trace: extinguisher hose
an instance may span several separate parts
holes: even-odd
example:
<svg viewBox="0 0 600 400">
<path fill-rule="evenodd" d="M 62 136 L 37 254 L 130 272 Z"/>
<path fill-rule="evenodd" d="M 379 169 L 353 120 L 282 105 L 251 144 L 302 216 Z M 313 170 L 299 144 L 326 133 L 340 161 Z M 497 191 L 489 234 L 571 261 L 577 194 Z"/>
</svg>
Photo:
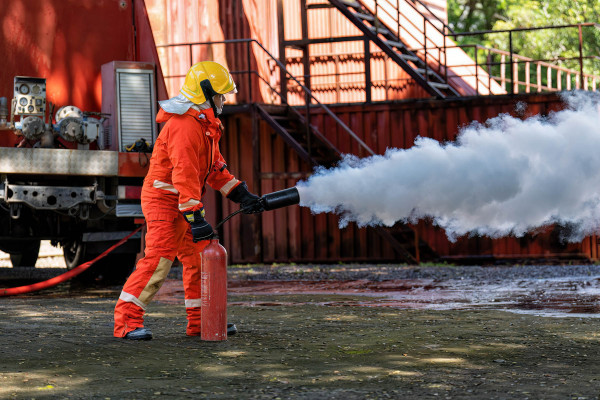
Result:
<svg viewBox="0 0 600 400">
<path fill-rule="evenodd" d="M 261 197 L 257 200 L 260 205 L 261 211 L 269 211 L 280 208 L 289 206 L 300 203 L 300 198 L 299 193 L 296 187 L 292 187 L 286 189 L 266 194 Z M 250 205 L 245 208 L 243 207 L 229 215 L 216 225 L 214 229 L 213 238 L 218 238 L 217 230 L 227 221 L 239 213 L 248 211 L 250 213 L 254 213 L 252 210 L 254 205 Z"/>
<path fill-rule="evenodd" d="M 216 236 L 216 232 L 223 224 L 236 215 L 244 211 L 245 210 L 244 208 L 240 208 L 240 209 L 232 213 L 226 217 L 214 227 L 214 233 Z"/>
<path fill-rule="evenodd" d="M 28 293 L 52 287 L 64 282 L 82 273 L 98 261 L 106 256 L 115 249 L 123 244 L 131 237 L 142 229 L 143 225 L 142 225 L 129 234 L 95 258 L 76 267 L 62 274 L 45 281 L 39 282 L 34 284 L 4 289 L 0 289 L 0 297 L 16 295 Z"/>
</svg>

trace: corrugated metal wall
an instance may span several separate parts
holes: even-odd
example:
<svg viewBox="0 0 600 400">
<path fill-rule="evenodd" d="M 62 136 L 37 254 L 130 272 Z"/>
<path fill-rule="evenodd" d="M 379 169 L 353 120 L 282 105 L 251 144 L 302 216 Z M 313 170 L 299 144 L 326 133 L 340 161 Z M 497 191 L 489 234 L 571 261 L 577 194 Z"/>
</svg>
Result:
<svg viewBox="0 0 600 400">
<path fill-rule="evenodd" d="M 225 225 L 225 243 L 233 263 L 258 262 L 320 261 L 335 262 L 345 260 L 377 262 L 394 260 L 394 250 L 375 233 L 352 225 L 343 229 L 338 228 L 337 217 L 330 215 L 312 215 L 306 208 L 293 207 L 256 216 L 237 216 Z M 544 96 L 475 98 L 452 101 L 418 101 L 361 105 L 334 106 L 334 111 L 371 147 L 381 154 L 388 147 L 409 148 L 418 134 L 442 140 L 453 140 L 460 126 L 475 120 L 484 121 L 503 112 L 512 112 L 516 101 L 520 100 L 530 104 L 528 113 L 544 112 L 561 106 L 558 98 L 551 95 Z M 203 2 L 205 10 L 193 0 L 147 0 L 153 15 L 164 15 L 162 24 L 151 17 L 159 43 L 247 38 L 255 38 L 277 57 L 278 53 L 276 2 L 265 0 L 229 0 L 218 2 Z M 248 182 L 251 189 L 262 194 L 294 185 L 298 178 L 256 179 L 257 172 L 265 174 L 295 173 L 304 177 L 310 170 L 263 121 L 259 123 L 260 137 L 252 138 L 252 117 L 246 113 L 225 117 L 227 132 L 222 141 L 222 149 L 233 173 Z M 493 240 L 486 238 L 461 239 L 455 243 L 449 242 L 443 231 L 425 221 L 418 224 L 419 235 L 443 257 L 549 257 L 553 255 L 585 255 L 597 259 L 596 237 L 587 238 L 582 243 L 565 245 L 560 243 L 552 229 L 519 239 L 509 238 Z M 364 100 L 364 83 L 359 81 L 364 71 L 364 62 L 352 53 L 364 53 L 362 42 L 311 46 L 313 85 L 321 99 L 330 103 L 354 102 Z M 395 71 L 386 59 L 375 55 L 372 60 L 373 90 L 374 100 L 427 97 L 423 90 L 409 83 L 406 87 L 394 87 L 392 76 L 400 83 L 405 76 L 402 71 Z M 228 45 L 224 55 L 221 48 L 194 49 L 193 57 L 223 57 L 232 70 L 263 69 L 260 74 L 277 86 L 278 73 L 271 70 L 260 51 L 252 54 L 249 61 L 244 45 Z M 326 37 L 334 33 L 357 34 L 353 26 L 338 19 L 332 11 L 313 10 L 310 37 Z M 327 115 L 316 115 L 312 121 L 344 152 L 358 153 L 358 149 L 342 133 Z M 210 191 L 205 198 L 211 223 L 215 223 L 234 210 L 229 202 L 222 202 L 219 194 Z M 186 72 L 189 62 L 186 55 L 167 57 L 169 74 Z M 245 85 L 244 80 L 238 79 L 240 89 L 239 102 L 247 101 L 250 90 L 266 96 L 264 88 L 256 80 L 251 88 Z M 300 38 L 300 21 L 297 17 L 286 20 L 286 39 Z M 298 0 L 284 0 L 284 6 L 289 14 L 298 16 Z M 299 77 L 303 75 L 301 60 L 297 59 L 289 68 Z M 341 72 L 338 82 L 318 75 L 329 75 L 333 72 Z M 288 57 L 301 57 L 298 51 L 288 50 Z M 171 85 L 171 95 L 175 94 L 181 83 Z M 254 152 L 253 140 L 257 140 L 259 154 Z M 190 25 L 191 21 L 198 25 L 198 29 Z M 261 171 L 254 171 L 258 163 Z"/>
<path fill-rule="evenodd" d="M 393 261 L 396 257 L 391 247 L 372 230 L 357 228 L 354 224 L 339 230 L 337 217 L 333 215 L 311 215 L 309 210 L 299 207 L 291 207 L 255 216 L 245 216 L 229 221 L 225 228 L 225 244 L 234 263 L 257 262 L 316 262 L 361 261 L 378 262 Z M 446 101 L 428 101 L 338 106 L 333 107 L 334 112 L 373 149 L 382 154 L 387 147 L 410 148 L 418 134 L 440 140 L 454 140 L 460 127 L 473 121 L 484 121 L 501 113 L 515 114 L 515 106 L 518 101 L 528 104 L 527 112 L 518 116 L 525 117 L 562 108 L 561 100 L 556 95 L 533 95 L 516 97 L 502 96 Z M 449 242 L 444 231 L 423 220 L 417 227 L 419 234 L 439 255 L 448 259 L 459 258 L 521 258 L 582 256 L 597 258 L 597 237 L 589 237 L 580 243 L 564 244 L 559 241 L 559 231 L 551 227 L 520 238 L 511 237 L 493 240 L 485 237 L 463 238 L 454 243 Z M 260 173 L 298 173 L 295 178 L 264 179 L 258 184 L 253 177 L 251 117 L 248 113 L 225 117 L 227 131 L 222 143 L 223 152 L 233 172 L 248 182 L 250 188 L 262 194 L 292 186 L 311 169 L 264 123 L 260 123 Z M 313 121 L 342 152 L 359 153 L 357 149 L 327 115 L 317 114 Z M 216 221 L 234 210 L 228 202 L 221 204 L 220 195 L 212 195 L 219 214 L 211 217 Z"/>
</svg>

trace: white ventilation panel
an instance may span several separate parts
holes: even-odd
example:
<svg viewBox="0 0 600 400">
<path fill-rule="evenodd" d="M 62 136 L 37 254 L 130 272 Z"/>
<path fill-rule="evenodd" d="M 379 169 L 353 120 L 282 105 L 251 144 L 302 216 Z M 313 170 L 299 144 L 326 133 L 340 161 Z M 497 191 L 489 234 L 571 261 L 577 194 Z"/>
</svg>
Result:
<svg viewBox="0 0 600 400">
<path fill-rule="evenodd" d="M 124 152 L 126 147 L 143 138 L 151 145 L 156 137 L 156 124 L 154 119 L 156 114 L 155 106 L 154 79 L 154 74 L 152 70 L 117 69 L 117 104 L 119 131 L 119 151 Z"/>
</svg>

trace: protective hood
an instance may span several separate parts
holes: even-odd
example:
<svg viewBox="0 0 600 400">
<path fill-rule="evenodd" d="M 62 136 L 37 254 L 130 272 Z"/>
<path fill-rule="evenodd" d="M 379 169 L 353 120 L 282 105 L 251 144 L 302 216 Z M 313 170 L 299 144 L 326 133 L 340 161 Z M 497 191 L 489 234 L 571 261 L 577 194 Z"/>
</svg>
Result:
<svg viewBox="0 0 600 400">
<path fill-rule="evenodd" d="M 208 102 L 196 105 L 181 94 L 178 95 L 167 100 L 159 101 L 159 105 L 164 111 L 168 113 L 181 115 L 185 113 L 192 107 L 198 110 L 202 110 L 207 109 L 211 107 Z"/>
</svg>

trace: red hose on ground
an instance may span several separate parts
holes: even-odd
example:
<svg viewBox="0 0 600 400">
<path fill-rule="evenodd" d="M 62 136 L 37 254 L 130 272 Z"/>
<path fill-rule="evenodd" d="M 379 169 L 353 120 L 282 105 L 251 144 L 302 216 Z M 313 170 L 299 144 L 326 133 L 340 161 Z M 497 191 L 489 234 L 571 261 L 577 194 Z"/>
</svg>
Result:
<svg viewBox="0 0 600 400">
<path fill-rule="evenodd" d="M 107 255 L 115 249 L 127 241 L 129 238 L 142 229 L 143 225 L 142 225 L 105 251 L 97 257 L 70 270 L 60 275 L 48 280 L 29 285 L 4 289 L 0 289 L 0 297 L 10 296 L 32 292 L 55 286 L 72 278 L 80 274 L 89 268 L 93 264 Z"/>
</svg>

